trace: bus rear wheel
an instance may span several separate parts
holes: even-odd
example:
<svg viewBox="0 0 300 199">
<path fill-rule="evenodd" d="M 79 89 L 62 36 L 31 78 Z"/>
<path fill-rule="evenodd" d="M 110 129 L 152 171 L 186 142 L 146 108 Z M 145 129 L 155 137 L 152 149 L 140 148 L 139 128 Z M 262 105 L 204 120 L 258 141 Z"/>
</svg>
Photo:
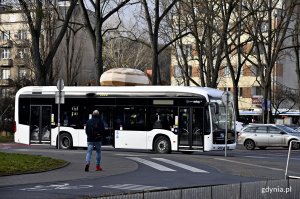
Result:
<svg viewBox="0 0 300 199">
<path fill-rule="evenodd" d="M 72 138 L 70 135 L 71 134 L 65 133 L 61 133 L 59 137 L 59 148 L 62 149 L 71 149 L 73 147 Z"/>
<path fill-rule="evenodd" d="M 158 137 L 155 141 L 154 145 L 154 149 L 157 153 L 164 154 L 170 153 L 171 149 L 170 141 L 164 136 L 162 136 Z"/>
</svg>

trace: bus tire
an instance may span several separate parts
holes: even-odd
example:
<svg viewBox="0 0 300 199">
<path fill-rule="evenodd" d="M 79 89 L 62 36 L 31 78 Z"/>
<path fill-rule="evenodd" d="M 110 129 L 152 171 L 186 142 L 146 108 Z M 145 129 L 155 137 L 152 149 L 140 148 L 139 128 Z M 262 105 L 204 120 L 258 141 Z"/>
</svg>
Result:
<svg viewBox="0 0 300 199">
<path fill-rule="evenodd" d="M 244 143 L 245 148 L 248 150 L 254 150 L 255 148 L 255 142 L 253 140 L 249 139 L 247 139 Z"/>
<path fill-rule="evenodd" d="M 73 143 L 71 135 L 68 133 L 61 133 L 59 137 L 59 148 L 62 149 L 72 149 L 73 145 Z"/>
<path fill-rule="evenodd" d="M 171 151 L 171 146 L 170 142 L 167 137 L 163 136 L 160 136 L 155 140 L 154 145 L 154 149 L 156 153 L 165 154 L 170 153 Z"/>
</svg>

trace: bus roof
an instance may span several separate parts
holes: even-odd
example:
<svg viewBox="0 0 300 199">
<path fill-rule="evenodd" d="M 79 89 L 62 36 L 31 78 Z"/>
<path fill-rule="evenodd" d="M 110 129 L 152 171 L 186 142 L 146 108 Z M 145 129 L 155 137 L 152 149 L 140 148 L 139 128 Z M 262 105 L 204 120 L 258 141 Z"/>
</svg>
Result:
<svg viewBox="0 0 300 199">
<path fill-rule="evenodd" d="M 170 93 L 176 93 L 184 95 L 186 94 L 203 95 L 208 101 L 208 98 L 221 98 L 224 92 L 220 90 L 206 87 L 199 87 L 177 86 L 65 86 L 63 90 L 66 96 L 70 95 L 79 96 L 95 95 L 118 94 L 150 94 L 148 95 L 155 94 L 153 93 L 162 95 Z M 29 87 L 24 87 L 17 92 L 16 97 L 19 97 L 19 95 L 54 95 L 58 90 L 56 86 L 27 86 Z"/>
</svg>

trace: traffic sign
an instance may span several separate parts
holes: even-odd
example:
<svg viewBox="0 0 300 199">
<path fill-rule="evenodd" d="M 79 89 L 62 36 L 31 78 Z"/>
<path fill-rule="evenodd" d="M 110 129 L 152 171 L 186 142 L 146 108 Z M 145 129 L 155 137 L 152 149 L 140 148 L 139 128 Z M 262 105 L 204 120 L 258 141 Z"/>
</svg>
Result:
<svg viewBox="0 0 300 199">
<path fill-rule="evenodd" d="M 60 91 L 62 91 L 64 87 L 64 83 L 63 79 L 59 78 L 61 79 L 58 79 L 57 84 L 57 89 Z"/>
<path fill-rule="evenodd" d="M 55 103 L 57 104 L 61 103 L 59 104 L 64 104 L 65 102 L 65 92 L 63 91 L 56 91 L 55 94 Z"/>
</svg>

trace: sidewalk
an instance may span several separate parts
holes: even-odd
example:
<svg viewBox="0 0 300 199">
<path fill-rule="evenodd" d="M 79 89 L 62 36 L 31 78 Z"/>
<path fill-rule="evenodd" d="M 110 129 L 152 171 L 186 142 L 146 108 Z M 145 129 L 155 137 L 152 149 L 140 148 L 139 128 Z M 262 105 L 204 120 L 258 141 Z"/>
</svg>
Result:
<svg viewBox="0 0 300 199">
<path fill-rule="evenodd" d="M 41 155 L 55 158 L 60 159 L 64 159 L 70 163 L 65 167 L 45 172 L 37 173 L 16 175 L 8 176 L 4 176 L 0 177 L 0 187 L 34 183 L 47 183 L 52 182 L 73 180 L 82 179 L 88 179 L 99 178 L 114 175 L 125 173 L 133 171 L 137 169 L 137 164 L 131 161 L 110 156 L 108 156 L 106 151 L 102 151 L 102 163 L 103 171 L 99 172 L 94 171 L 95 163 L 95 151 L 93 154 L 93 161 L 89 172 L 84 172 L 85 160 L 85 150 L 58 150 L 53 148 L 47 149 L 40 149 L 35 146 L 31 146 L 23 145 L 25 147 L 16 146 L 16 144 L 9 144 L 0 144 L 0 151 L 10 153 L 10 152 L 17 153 L 21 153 Z"/>
</svg>

